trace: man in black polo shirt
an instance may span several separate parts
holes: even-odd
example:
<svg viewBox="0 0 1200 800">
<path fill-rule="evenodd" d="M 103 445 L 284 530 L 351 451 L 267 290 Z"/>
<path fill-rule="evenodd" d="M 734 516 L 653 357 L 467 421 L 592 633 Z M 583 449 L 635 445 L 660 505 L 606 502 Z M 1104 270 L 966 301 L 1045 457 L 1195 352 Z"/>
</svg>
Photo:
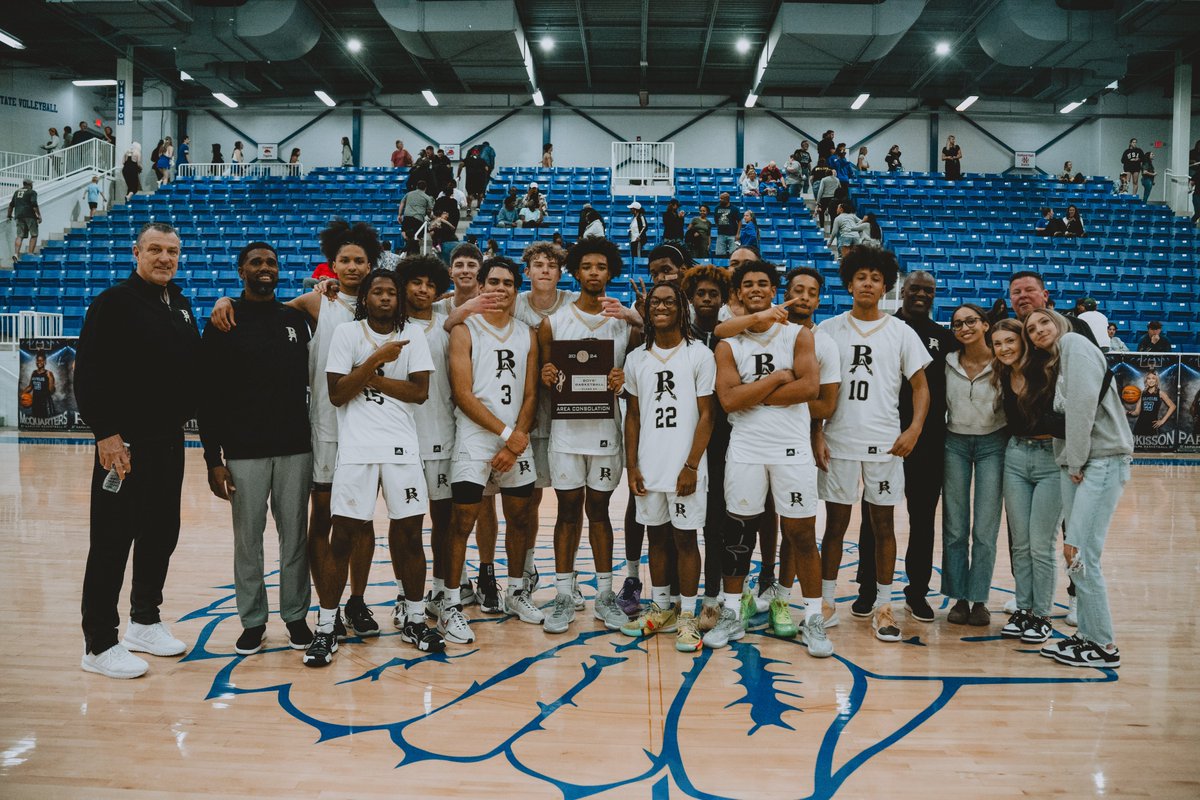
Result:
<svg viewBox="0 0 1200 800">
<path fill-rule="evenodd" d="M 949 330 L 930 318 L 936 291 L 936 281 L 928 271 L 919 270 L 908 273 L 901 288 L 901 308 L 895 315 L 915 331 L 933 360 L 924 370 L 930 397 L 930 407 L 920 436 L 914 449 L 904 460 L 906 502 L 909 519 L 909 537 L 905 557 L 905 566 L 908 582 L 905 591 L 907 607 L 911 616 L 920 622 L 933 622 L 934 614 L 926 598 L 930 587 L 934 540 L 934 518 L 942 487 L 944 450 L 946 432 L 945 357 L 959 345 Z M 858 567 L 859 598 L 852 604 L 852 613 L 858 616 L 870 616 L 876 597 L 875 559 L 862 558 Z M 911 385 L 903 381 L 899 399 L 900 426 L 903 430 L 911 423 L 913 412 Z M 864 512 L 860 533 L 860 553 L 874 553 L 874 535 L 868 514 Z"/>
<path fill-rule="evenodd" d="M 263 539 L 268 500 L 276 523 L 280 553 L 280 615 L 287 626 L 291 648 L 304 650 L 313 639 L 305 619 L 312 599 L 306 552 L 308 493 L 311 484 L 312 456 L 307 399 L 309 328 L 305 314 L 274 299 L 278 278 L 277 251 L 268 243 L 251 241 L 238 254 L 238 270 L 244 284 L 241 298 L 233 302 L 238 325 L 225 333 L 212 323 L 206 326 L 202 341 L 202 372 L 204 384 L 199 420 L 210 488 L 216 496 L 232 503 L 234 535 L 234 569 L 237 609 L 244 629 L 234 648 L 239 655 L 258 653 L 265 638 L 268 608 L 264 577 Z"/>
<path fill-rule="evenodd" d="M 172 636 L 158 613 L 169 562 L 178 539 L 184 459 L 183 426 L 193 415 L 199 390 L 199 334 L 189 301 L 174 282 L 181 247 L 178 233 L 167 223 L 147 223 L 133 248 L 137 270 L 126 280 L 104 291 L 91 303 L 78 341 L 74 385 L 79 412 L 96 437 L 96 453 L 91 484 L 90 545 L 82 592 L 82 612 L 85 641 L 82 669 L 115 678 L 135 678 L 145 673 L 149 665 L 130 650 L 168 657 L 184 653 L 187 645 Z M 118 599 L 131 546 L 134 550 L 130 621 L 123 641 L 118 644 Z"/>
</svg>

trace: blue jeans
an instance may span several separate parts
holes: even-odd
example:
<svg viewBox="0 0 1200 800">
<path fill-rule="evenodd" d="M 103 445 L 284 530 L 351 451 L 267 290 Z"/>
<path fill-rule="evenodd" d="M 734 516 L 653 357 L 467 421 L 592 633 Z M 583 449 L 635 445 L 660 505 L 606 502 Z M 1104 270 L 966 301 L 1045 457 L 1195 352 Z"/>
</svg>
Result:
<svg viewBox="0 0 1200 800">
<path fill-rule="evenodd" d="M 1002 491 L 1007 435 L 1003 430 L 984 435 L 965 435 L 947 432 L 945 444 L 942 501 L 943 554 L 941 593 L 949 598 L 977 603 L 987 603 L 993 574 L 1001 515 Z M 972 473 L 974 473 L 974 506 L 972 510 Z"/>
<path fill-rule="evenodd" d="M 1008 444 L 1005 455 L 1003 489 L 1009 532 L 1012 544 L 1012 568 L 1016 589 L 1016 601 L 1018 609 L 1031 611 L 1040 616 L 1049 616 L 1052 607 L 1056 576 L 1056 557 L 1059 523 L 1062 518 L 1062 495 L 1060 469 L 1054 459 L 1052 440 L 1038 440 L 1013 437 Z"/>
<path fill-rule="evenodd" d="M 719 257 L 728 257 L 736 248 L 735 236 L 731 235 L 718 234 L 715 241 L 715 255 Z"/>
<path fill-rule="evenodd" d="M 1154 180 L 1143 176 L 1141 182 L 1143 189 L 1143 202 L 1147 202 L 1154 185 Z"/>
<path fill-rule="evenodd" d="M 1068 571 L 1074 580 L 1078 605 L 1078 636 L 1095 644 L 1106 645 L 1114 642 L 1114 637 L 1105 581 L 1100 565 L 1101 555 L 1111 521 L 1130 474 L 1130 456 L 1119 456 L 1089 460 L 1085 465 L 1081 484 L 1074 484 L 1065 468 L 1061 472 L 1061 495 L 1067 523 L 1066 543 L 1079 549 L 1075 565 L 1068 565 Z"/>
</svg>

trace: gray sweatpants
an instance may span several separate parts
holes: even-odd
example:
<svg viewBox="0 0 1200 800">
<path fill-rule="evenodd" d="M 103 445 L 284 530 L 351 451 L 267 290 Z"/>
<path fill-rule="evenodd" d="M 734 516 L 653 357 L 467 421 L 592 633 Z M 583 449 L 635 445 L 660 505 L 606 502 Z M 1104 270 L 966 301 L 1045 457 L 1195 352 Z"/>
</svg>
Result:
<svg viewBox="0 0 1200 800">
<path fill-rule="evenodd" d="M 281 618 L 286 622 L 305 619 L 311 602 L 311 588 L 306 550 L 308 507 L 308 497 L 312 479 L 312 453 L 257 459 L 230 459 L 227 464 L 236 487 L 232 500 L 234 539 L 234 570 L 237 608 L 243 627 L 248 628 L 267 624 L 269 610 L 264 577 L 263 535 L 265 530 L 268 499 L 278 533 L 280 557 L 279 586 Z"/>
</svg>

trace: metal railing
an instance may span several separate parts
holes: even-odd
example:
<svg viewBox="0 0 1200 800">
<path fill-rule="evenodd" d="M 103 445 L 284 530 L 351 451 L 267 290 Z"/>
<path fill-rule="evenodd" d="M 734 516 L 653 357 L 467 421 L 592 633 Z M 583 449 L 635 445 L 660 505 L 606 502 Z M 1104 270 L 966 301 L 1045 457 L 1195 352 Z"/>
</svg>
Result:
<svg viewBox="0 0 1200 800">
<path fill-rule="evenodd" d="M 612 142 L 612 181 L 647 186 L 673 183 L 674 163 L 674 142 Z"/>
<path fill-rule="evenodd" d="M 0 151 L 0 169 L 6 168 L 15 164 L 26 162 L 39 157 L 37 154 L 17 153 L 14 152 Z"/>
<path fill-rule="evenodd" d="M 299 177 L 305 174 L 304 165 L 299 163 L 293 164 L 278 162 L 237 163 L 190 163 L 179 165 L 176 169 L 175 178 L 245 178 L 282 177 Z"/>
<path fill-rule="evenodd" d="M 35 156 L 0 167 L 0 185 L 19 186 L 26 178 L 37 184 L 70 176 L 84 171 L 109 172 L 114 168 L 114 147 L 106 141 L 94 138 L 43 156 Z"/>
<path fill-rule="evenodd" d="M 21 339 L 62 337 L 64 315 L 56 313 L 29 311 L 20 311 L 9 313 L 0 313 L 0 350 L 9 350 L 18 348 Z"/>
</svg>

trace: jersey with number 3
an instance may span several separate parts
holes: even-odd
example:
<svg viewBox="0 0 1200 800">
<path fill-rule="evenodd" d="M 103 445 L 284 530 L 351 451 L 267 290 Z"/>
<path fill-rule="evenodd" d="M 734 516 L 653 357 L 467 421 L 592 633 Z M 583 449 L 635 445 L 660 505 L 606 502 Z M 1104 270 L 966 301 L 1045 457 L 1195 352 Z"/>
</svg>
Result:
<svg viewBox="0 0 1200 800">
<path fill-rule="evenodd" d="M 530 329 L 513 317 L 503 329 L 493 326 L 480 316 L 470 316 L 463 323 L 471 338 L 472 394 L 508 428 L 516 425 L 523 400 L 531 342 Z M 454 410 L 457 423 L 455 457 L 460 460 L 490 460 L 506 444 L 501 438 L 469 418 L 459 407 Z"/>
<path fill-rule="evenodd" d="M 420 449 L 414 419 L 416 405 L 401 401 L 367 385 L 337 410 L 339 443 L 338 463 L 359 464 L 415 464 L 420 462 Z M 425 337 L 419 324 L 410 320 L 402 330 L 385 335 L 374 332 L 365 320 L 343 323 L 334 331 L 325 368 L 327 374 L 347 375 L 364 362 L 382 345 L 390 341 L 407 341 L 397 359 L 378 368 L 377 375 L 396 380 L 408 380 L 411 373 L 431 372 L 435 369 Z"/>
<path fill-rule="evenodd" d="M 813 464 L 810 440 L 810 415 L 807 403 L 799 403 L 783 406 L 768 406 L 761 403 L 750 408 L 730 413 L 731 435 L 727 458 L 730 462 L 756 464 Z M 726 341 L 731 350 L 742 384 L 752 383 L 782 369 L 793 369 L 795 343 L 802 327 L 789 323 L 773 325 L 764 332 L 744 331 Z"/>
<path fill-rule="evenodd" d="M 832 457 L 860 461 L 888 461 L 894 457 L 888 453 L 900 434 L 899 397 L 903 379 L 910 378 L 932 360 L 917 334 L 902 321 L 891 315 L 872 321 L 857 320 L 847 311 L 820 324 L 818 330 L 829 335 L 837 345 L 841 366 L 841 382 L 836 410 L 825 426 L 825 439 Z"/>
<path fill-rule="evenodd" d="M 638 465 L 647 491 L 674 492 L 679 474 L 691 450 L 694 433 L 699 421 L 698 398 L 712 396 L 715 382 L 715 361 L 711 352 L 702 343 L 685 341 L 673 349 L 639 347 L 628 355 L 625 367 L 625 386 L 627 391 L 638 399 L 639 415 Z M 697 471 L 698 480 L 703 481 L 707 474 L 705 457 L 701 453 Z"/>
</svg>

